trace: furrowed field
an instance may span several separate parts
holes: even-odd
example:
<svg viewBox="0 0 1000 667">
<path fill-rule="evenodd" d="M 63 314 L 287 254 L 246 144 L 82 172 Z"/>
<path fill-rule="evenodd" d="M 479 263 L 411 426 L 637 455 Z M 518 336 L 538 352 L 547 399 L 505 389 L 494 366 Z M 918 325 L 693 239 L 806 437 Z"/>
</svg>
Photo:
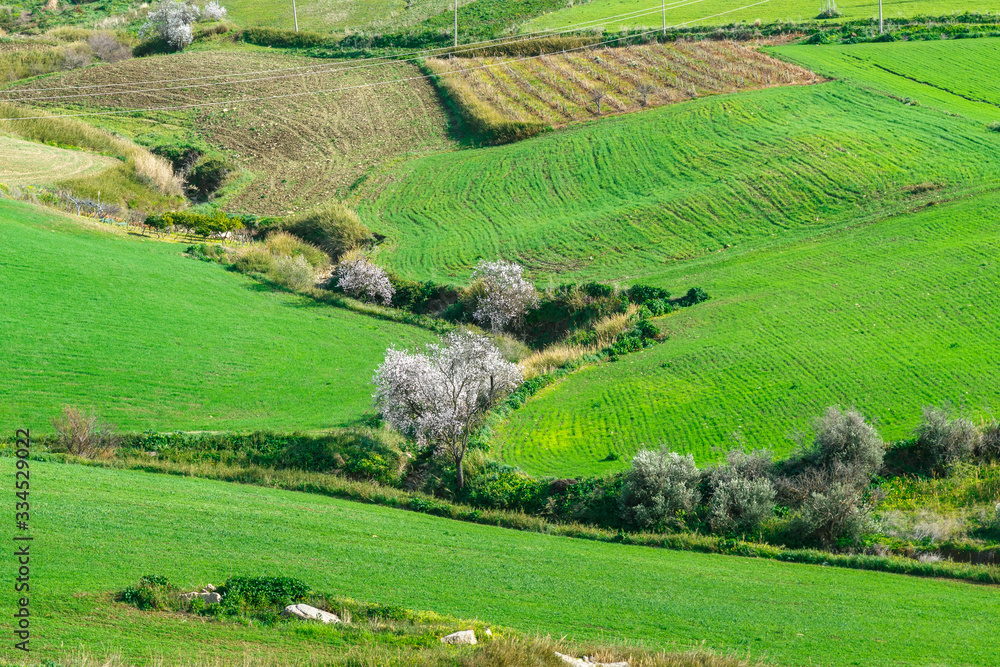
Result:
<svg viewBox="0 0 1000 667">
<path fill-rule="evenodd" d="M 1000 179 L 993 157 L 1000 148 L 1000 135 L 982 126 L 836 82 L 716 96 L 586 124 L 503 147 L 435 155 L 409 161 L 391 171 L 374 201 L 360 207 L 373 229 L 389 237 L 383 261 L 408 277 L 447 280 L 464 278 L 479 259 L 501 257 L 522 262 L 535 273 L 537 285 L 587 279 L 649 281 L 681 260 L 764 242 L 785 242 L 807 233 L 907 207 L 915 200 L 914 187 L 931 181 L 948 190 Z"/>
<path fill-rule="evenodd" d="M 67 647 L 85 646 L 93 653 L 116 652 L 131 660 L 223 657 L 240 660 L 247 651 L 265 658 L 306 648 L 322 657 L 339 648 L 306 629 L 199 623 L 197 633 L 183 617 L 162 613 L 144 614 L 111 602 L 107 595 L 155 572 L 186 586 L 216 583 L 236 574 L 295 576 L 330 594 L 478 619 L 527 632 L 635 643 L 652 648 L 685 649 L 695 644 L 769 659 L 784 665 L 882 665 L 989 664 L 995 648 L 988 624 L 1000 611 L 1000 599 L 990 587 L 877 573 L 604 544 L 475 525 L 322 497 L 171 476 L 32 462 L 32 491 L 39 510 L 34 525 L 38 588 L 33 608 L 36 659 L 62 656 Z M 116 567 L 98 567 L 78 557 L 87 552 Z M 13 472 L 12 458 L 2 460 L 6 476 Z"/>
<path fill-rule="evenodd" d="M 763 22 L 786 21 L 802 22 L 816 18 L 823 7 L 822 0 L 770 0 L 763 4 L 743 9 L 757 0 L 698 0 L 679 2 L 667 2 L 667 25 L 711 25 L 740 21 L 752 22 L 759 18 Z M 558 29 L 583 23 L 612 30 L 639 27 L 660 27 L 662 18 L 660 13 L 661 3 L 656 0 L 592 0 L 541 16 L 525 25 L 524 30 Z M 997 11 L 998 7 L 992 0 L 915 0 L 903 3 L 886 0 L 883 7 L 884 17 L 938 16 L 968 12 L 988 13 Z M 845 19 L 866 19 L 878 16 L 878 2 L 870 0 L 840 0 L 834 4 Z"/>
<path fill-rule="evenodd" d="M 79 150 L 68 150 L 8 137 L 0 136 L 0 152 L 3 156 L 3 160 L 0 164 L 0 183 L 11 185 L 34 184 L 53 184 L 65 179 L 95 174 L 119 163 L 114 159 Z"/>
<path fill-rule="evenodd" d="M 290 57 L 259 48 L 241 48 L 134 59 L 111 65 L 84 69 L 35 81 L 26 87 L 43 90 L 23 94 L 27 103 L 48 107 L 62 91 L 45 91 L 50 88 L 107 84 L 128 80 L 166 82 L 139 87 L 149 92 L 108 93 L 114 88 L 86 89 L 58 102 L 73 112 L 134 108 L 141 109 L 212 103 L 200 109 L 150 112 L 122 117 L 112 116 L 90 119 L 97 125 L 125 134 L 148 146 L 203 141 L 226 154 L 254 177 L 228 193 L 222 201 L 225 210 L 266 215 L 282 214 L 315 206 L 345 193 L 354 183 L 405 155 L 435 151 L 450 147 L 445 113 L 431 85 L 422 79 L 386 85 L 367 85 L 421 75 L 409 62 L 362 68 L 358 63 Z M 279 99 L 228 105 L 226 101 L 275 96 Z M 224 75 L 234 72 L 262 72 L 235 79 Z M 337 90 L 323 95 L 297 94 L 320 90 Z M 198 81 L 173 82 L 196 77 L 218 77 Z"/>
<path fill-rule="evenodd" d="M 999 314 L 1000 195 L 996 193 L 927 208 L 918 212 L 837 231 L 782 248 L 717 255 L 702 262 L 670 268 L 657 283 L 678 290 L 693 283 L 704 286 L 714 299 L 661 320 L 670 337 L 661 345 L 613 363 L 586 368 L 545 391 L 516 413 L 499 437 L 505 458 L 537 473 L 572 475 L 603 472 L 622 466 L 636 449 L 664 445 L 707 462 L 722 456 L 717 449 L 736 446 L 732 433 L 747 446 L 786 453 L 794 446 L 789 436 L 810 430 L 810 421 L 831 404 L 855 405 L 876 422 L 884 438 L 905 438 L 917 423 L 922 405 L 950 403 L 972 416 L 999 406 L 1000 382 L 994 370 L 1000 358 L 1000 342 L 991 332 Z M 622 455 L 622 463 L 598 463 L 611 451 Z"/>
<path fill-rule="evenodd" d="M 754 45 L 707 41 L 693 43 L 651 44 L 558 53 L 535 59 L 512 60 L 495 58 L 427 59 L 426 64 L 440 76 L 444 86 L 453 98 L 462 99 L 468 96 L 477 104 L 489 106 L 507 120 L 557 125 L 686 100 L 708 94 L 792 84 L 814 83 L 817 79 L 811 72 L 768 57 Z"/>
<path fill-rule="evenodd" d="M 917 101 L 921 104 L 957 114 L 986 123 L 1000 121 L 1000 81 L 992 69 L 983 64 L 1000 62 L 1000 38 L 982 38 L 957 41 L 913 41 L 888 43 L 827 46 L 785 46 L 772 49 L 772 53 L 827 76 L 848 80 L 859 85 Z"/>
<path fill-rule="evenodd" d="M 0 203 L 0 328 L 0 371 L 5 379 L 0 391 L 0 422 L 6 430 L 25 427 L 46 433 L 64 405 L 96 410 L 103 418 L 123 429 L 314 429 L 356 421 L 370 408 L 368 380 L 391 342 L 407 345 L 433 338 L 423 330 L 373 319 L 268 290 L 219 266 L 183 257 L 184 245 L 124 239 L 47 211 L 7 201 Z"/>
</svg>

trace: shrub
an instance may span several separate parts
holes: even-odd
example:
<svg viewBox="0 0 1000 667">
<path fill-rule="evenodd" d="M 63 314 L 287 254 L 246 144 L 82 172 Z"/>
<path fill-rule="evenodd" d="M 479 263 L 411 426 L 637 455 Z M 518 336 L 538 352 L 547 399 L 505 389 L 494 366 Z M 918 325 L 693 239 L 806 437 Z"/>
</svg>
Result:
<svg viewBox="0 0 1000 667">
<path fill-rule="evenodd" d="M 945 471 L 974 453 L 979 445 L 980 435 L 972 422 L 963 418 L 952 418 L 945 410 L 926 406 L 923 410 L 923 421 L 916 431 L 917 442 L 924 455 L 937 470 Z"/>
<path fill-rule="evenodd" d="M 825 0 L 820 12 L 816 18 L 819 19 L 826 19 L 837 18 L 842 16 L 837 7 L 835 0 Z"/>
<path fill-rule="evenodd" d="M 380 301 L 387 306 L 391 304 L 395 290 L 386 272 L 378 266 L 365 257 L 358 257 L 339 263 L 335 274 L 338 287 L 352 297 L 371 302 Z"/>
<path fill-rule="evenodd" d="M 234 264 L 235 268 L 240 272 L 249 274 L 253 273 L 257 273 L 266 275 L 274 271 L 276 265 L 274 256 L 264 246 L 254 246 L 241 253 Z"/>
<path fill-rule="evenodd" d="M 329 258 L 322 250 L 311 244 L 306 242 L 291 234 L 279 231 L 270 235 L 263 244 L 265 248 L 276 257 L 283 256 L 293 258 L 301 257 L 312 267 L 323 269 L 329 267 Z"/>
<path fill-rule="evenodd" d="M 709 506 L 709 523 L 714 531 L 722 533 L 739 533 L 744 534 L 756 532 L 767 518 L 773 515 L 775 504 L 776 491 L 771 481 L 765 478 L 755 479 L 737 477 L 721 483 L 715 488 Z"/>
<path fill-rule="evenodd" d="M 975 453 L 977 459 L 990 462 L 996 461 L 1000 461 L 1000 421 L 995 420 L 988 424 L 984 425 Z"/>
<path fill-rule="evenodd" d="M 305 257 L 301 255 L 292 256 L 284 255 L 275 255 L 272 268 L 265 274 L 268 279 L 293 291 L 301 291 L 315 284 L 315 271 L 313 267 Z"/>
<path fill-rule="evenodd" d="M 133 54 L 131 49 L 118 41 L 112 33 L 108 32 L 96 32 L 88 38 L 88 44 L 96 56 L 101 60 L 105 62 L 112 63 L 119 62 L 126 59 L 131 58 Z"/>
<path fill-rule="evenodd" d="M 806 455 L 817 464 L 829 468 L 839 463 L 844 466 L 857 468 L 870 476 L 876 474 L 881 468 L 885 454 L 885 444 L 875 428 L 869 424 L 861 413 L 853 409 L 842 411 L 839 407 L 830 406 L 823 418 L 817 421 L 815 427 L 816 433 L 811 451 Z"/>
<path fill-rule="evenodd" d="M 989 123 L 987 126 L 988 129 L 995 132 L 1000 132 L 1000 121 L 996 121 Z"/>
<path fill-rule="evenodd" d="M 232 165 L 224 159 L 212 157 L 208 157 L 197 162 L 188 172 L 186 178 L 190 194 L 197 198 L 208 200 L 223 186 L 227 178 L 232 171 Z"/>
<path fill-rule="evenodd" d="M 471 480 L 464 489 L 464 500 L 475 506 L 507 510 L 519 510 L 527 512 L 537 511 L 549 484 L 539 482 L 519 469 L 496 461 L 488 461 L 474 477 L 470 475 Z"/>
<path fill-rule="evenodd" d="M 660 300 L 670 300 L 670 294 L 665 290 L 658 288 L 638 284 L 632 286 L 627 290 L 627 294 L 630 301 L 638 305 L 644 305 L 651 301 Z"/>
<path fill-rule="evenodd" d="M 125 588 L 116 596 L 116 600 L 136 607 L 141 610 L 175 610 L 179 608 L 178 590 L 168 580 L 165 576 L 155 575 L 146 575 L 139 580 L 137 586 Z"/>
<path fill-rule="evenodd" d="M 632 462 L 632 467 L 627 473 L 619 501 L 624 521 L 635 528 L 659 530 L 683 527 L 687 516 L 693 509 L 699 498 L 698 488 L 699 474 L 691 454 L 683 456 L 663 449 L 658 452 L 643 450 L 637 453 Z"/>
<path fill-rule="evenodd" d="M 995 540 L 1000 540 L 1000 503 L 997 503 L 991 513 L 983 512 L 979 519 L 979 525 L 974 534 L 976 537 Z"/>
<path fill-rule="evenodd" d="M 219 590 L 223 598 L 222 607 L 227 613 L 244 614 L 254 614 L 281 609 L 288 605 L 303 601 L 310 592 L 309 586 L 300 580 L 289 577 L 260 577 L 238 576 L 229 578 Z"/>
<path fill-rule="evenodd" d="M 373 239 L 371 231 L 362 223 L 356 212 L 338 203 L 330 203 L 326 205 L 293 218 L 282 225 L 284 230 L 318 247 L 328 254 L 335 261 L 350 251 L 370 244 Z"/>
<path fill-rule="evenodd" d="M 209 21 L 220 21 L 225 19 L 227 15 L 227 11 L 224 7 L 220 6 L 216 0 L 210 0 L 204 7 L 202 10 L 202 19 Z"/>
<path fill-rule="evenodd" d="M 704 290 L 701 288 L 695 287 L 688 290 L 688 292 L 682 297 L 676 300 L 677 305 L 681 307 L 687 307 L 699 304 L 710 299 L 710 295 Z"/>
<path fill-rule="evenodd" d="M 88 415 L 74 407 L 66 406 L 63 410 L 61 417 L 53 421 L 58 446 L 70 454 L 87 458 L 107 458 L 113 455 L 118 445 L 118 438 L 112 429 L 107 425 L 101 423 L 96 415 L 92 414 Z"/>
<path fill-rule="evenodd" d="M 234 231 L 245 227 L 246 223 L 244 219 L 237 217 L 231 217 L 220 211 L 209 214 L 203 214 L 184 211 L 173 211 L 146 218 L 145 224 L 156 229 L 167 229 L 171 227 L 180 227 L 188 229 L 200 236 L 207 237 L 218 234 L 219 235 Z"/>
<path fill-rule="evenodd" d="M 804 502 L 800 511 L 790 524 L 790 540 L 804 544 L 828 547 L 840 546 L 845 547 L 859 544 L 862 538 L 874 529 L 870 501 L 864 497 L 863 493 L 850 484 L 834 482 L 825 493 L 814 493 Z"/>
</svg>

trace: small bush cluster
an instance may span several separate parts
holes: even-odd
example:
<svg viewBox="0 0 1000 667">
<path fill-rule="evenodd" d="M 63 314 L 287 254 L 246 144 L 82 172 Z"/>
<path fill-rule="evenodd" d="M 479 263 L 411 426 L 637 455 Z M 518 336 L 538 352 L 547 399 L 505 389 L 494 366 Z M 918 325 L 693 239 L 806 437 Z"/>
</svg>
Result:
<svg viewBox="0 0 1000 667">
<path fill-rule="evenodd" d="M 248 222 L 245 218 L 237 216 L 230 216 L 221 211 L 217 211 L 208 214 L 185 211 L 173 211 L 146 217 L 145 224 L 150 227 L 161 230 L 182 229 L 199 236 L 208 237 L 215 235 L 222 235 L 226 233 L 245 228 Z"/>
<path fill-rule="evenodd" d="M 953 417 L 941 408 L 925 407 L 923 411 L 923 420 L 916 432 L 916 443 L 922 454 L 938 472 L 945 472 L 950 468 L 960 462 L 969 459 L 980 447 L 981 437 L 977 428 L 970 420 L 959 417 Z"/>
<path fill-rule="evenodd" d="M 174 611 L 180 608 L 179 590 L 169 582 L 165 576 L 157 575 L 146 575 L 139 580 L 136 586 L 130 586 L 121 591 L 115 598 L 119 601 L 134 606 L 143 611 Z"/>
<path fill-rule="evenodd" d="M 371 245 L 374 240 L 372 233 L 361 221 L 356 212 L 339 203 L 333 202 L 290 219 L 279 224 L 280 228 L 321 249 L 335 262 L 351 251 Z"/>
<path fill-rule="evenodd" d="M 329 258 L 322 250 L 286 232 L 277 232 L 271 234 L 264 242 L 255 244 L 238 252 L 234 267 L 240 272 L 259 275 L 278 286 L 294 291 L 302 291 L 315 285 L 318 272 L 329 268 Z"/>
</svg>

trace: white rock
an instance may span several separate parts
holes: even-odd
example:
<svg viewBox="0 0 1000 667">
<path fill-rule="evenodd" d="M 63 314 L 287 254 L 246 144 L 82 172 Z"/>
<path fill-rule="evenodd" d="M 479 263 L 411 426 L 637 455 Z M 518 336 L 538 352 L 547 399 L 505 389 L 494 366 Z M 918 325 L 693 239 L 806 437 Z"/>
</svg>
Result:
<svg viewBox="0 0 1000 667">
<path fill-rule="evenodd" d="M 477 640 L 473 630 L 462 631 L 456 632 L 441 638 L 441 643 L 452 644 L 468 644 L 473 645 L 477 644 Z"/>
<path fill-rule="evenodd" d="M 488 637 L 493 637 L 493 633 L 492 633 L 491 629 L 487 628 L 484 630 L 484 634 Z"/>
<path fill-rule="evenodd" d="M 629 663 L 627 662 L 602 663 L 596 662 L 592 662 L 588 656 L 583 659 L 576 658 L 556 652 L 554 654 L 564 662 L 575 667 L 629 667 Z"/>
<path fill-rule="evenodd" d="M 198 594 L 205 602 L 207 604 L 212 604 L 221 603 L 222 599 L 221 594 L 214 592 L 206 591 Z"/>
<path fill-rule="evenodd" d="M 195 592 L 191 592 L 187 593 L 181 593 L 179 596 L 181 600 L 188 601 L 199 595 L 199 593 Z"/>
<path fill-rule="evenodd" d="M 205 586 L 203 590 L 204 591 L 211 592 L 215 592 L 217 589 L 214 585 L 210 584 L 206 586 Z"/>
<path fill-rule="evenodd" d="M 288 605 L 281 614 L 285 618 L 293 616 L 305 620 L 318 620 L 326 624 L 333 623 L 341 623 L 341 621 L 336 615 L 305 604 Z"/>
</svg>

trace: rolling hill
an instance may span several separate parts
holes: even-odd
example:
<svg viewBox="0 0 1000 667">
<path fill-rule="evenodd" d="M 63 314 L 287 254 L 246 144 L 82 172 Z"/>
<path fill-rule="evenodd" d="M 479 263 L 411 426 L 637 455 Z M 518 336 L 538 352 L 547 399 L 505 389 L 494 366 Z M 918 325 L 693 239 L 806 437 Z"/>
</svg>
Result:
<svg viewBox="0 0 1000 667">
<path fill-rule="evenodd" d="M 99 655 L 112 651 L 127 660 L 165 659 L 166 664 L 192 657 L 241 661 L 246 652 L 272 661 L 295 646 L 325 657 L 340 648 L 305 628 L 213 623 L 195 624 L 170 613 L 141 613 L 110 601 L 108 593 L 133 584 L 141 575 L 163 574 L 184 587 L 222 581 L 232 575 L 294 576 L 329 594 L 485 620 L 531 634 L 643 644 L 649 648 L 676 650 L 699 644 L 721 651 L 766 658 L 784 665 L 840 665 L 989 664 L 994 648 L 987 624 L 1000 610 L 1000 599 L 990 587 L 869 572 L 591 542 L 461 523 L 419 514 L 321 497 L 182 477 L 32 462 L 32 493 L 39 510 L 33 526 L 37 581 L 32 613 L 39 635 L 33 646 L 38 660 L 64 656 L 65 647 L 84 647 Z M 115 567 L 98 567 L 79 555 L 90 553 Z M 12 473 L 12 458 L 0 459 L 5 475 Z M 10 657 L 9 643 L 0 656 Z"/>
<path fill-rule="evenodd" d="M 0 392 L 0 423 L 7 429 L 29 427 L 45 433 L 65 404 L 93 410 L 119 428 L 135 430 L 314 429 L 352 422 L 362 417 L 370 408 L 368 381 L 390 343 L 406 345 L 434 338 L 423 329 L 388 323 L 269 290 L 223 267 L 183 257 L 184 245 L 128 239 L 108 232 L 105 226 L 84 223 L 29 205 L 0 200 L 0 331 L 0 370 L 5 380 Z"/>
<path fill-rule="evenodd" d="M 504 458 L 533 472 L 563 476 L 606 472 L 626 464 L 636 449 L 665 447 L 694 454 L 701 463 L 722 457 L 722 451 L 741 443 L 750 448 L 769 448 L 782 455 L 792 450 L 794 433 L 810 431 L 812 421 L 829 405 L 856 406 L 874 420 L 884 438 L 903 438 L 917 425 L 923 405 L 951 403 L 973 417 L 1000 405 L 1000 383 L 993 369 L 1000 356 L 1000 345 L 991 323 L 1000 317 L 999 194 L 995 188 L 986 195 L 926 207 L 906 215 L 870 221 L 781 247 L 721 253 L 703 261 L 671 267 L 656 283 L 675 290 L 698 283 L 715 296 L 711 301 L 664 318 L 660 325 L 669 335 L 667 342 L 622 360 L 587 368 L 548 388 L 517 412 L 498 436 Z M 611 451 L 622 456 L 618 463 L 599 462 Z"/>
</svg>

